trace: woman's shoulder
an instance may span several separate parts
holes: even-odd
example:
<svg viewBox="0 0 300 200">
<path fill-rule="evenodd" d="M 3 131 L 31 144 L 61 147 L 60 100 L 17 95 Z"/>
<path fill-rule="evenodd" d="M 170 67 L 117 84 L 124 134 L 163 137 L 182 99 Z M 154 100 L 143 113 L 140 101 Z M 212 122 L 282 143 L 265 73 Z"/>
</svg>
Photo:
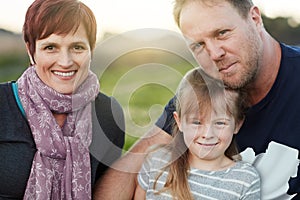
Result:
<svg viewBox="0 0 300 200">
<path fill-rule="evenodd" d="M 95 100 L 92 104 L 92 129 L 93 131 L 92 142 L 90 146 L 90 152 L 97 160 L 102 162 L 109 166 L 112 162 L 118 158 L 121 154 L 125 139 L 125 125 L 123 113 L 122 109 L 119 103 L 112 97 L 110 97 L 103 93 L 99 93 Z"/>
<path fill-rule="evenodd" d="M 125 130 L 125 123 L 123 110 L 121 106 L 117 100 L 113 97 L 100 92 L 97 97 L 96 96 L 95 102 L 93 105 L 93 109 L 96 114 L 97 120 L 105 132 L 110 132 L 111 136 L 116 134 L 119 135 L 116 133 L 123 133 Z"/>
<path fill-rule="evenodd" d="M 0 92 L 2 93 L 6 92 L 6 93 L 11 90 L 12 86 L 12 82 L 2 82 L 4 83 L 0 83 Z"/>
<path fill-rule="evenodd" d="M 2 110 L 4 106 L 15 105 L 15 99 L 12 87 L 12 82 L 8 82 L 4 83 L 0 83 L 0 104 L 2 108 Z M 14 109 L 17 110 L 19 109 Z"/>
<path fill-rule="evenodd" d="M 110 105 L 119 106 L 121 107 L 120 103 L 112 96 L 109 96 L 101 92 L 99 92 L 95 100 L 95 103 L 100 106 L 104 106 L 102 107 Z"/>
<path fill-rule="evenodd" d="M 97 96 L 95 100 L 95 108 L 97 115 L 98 118 L 104 117 L 107 119 L 111 119 L 119 121 L 123 121 L 124 117 L 123 109 L 122 108 L 120 104 L 114 97 L 110 96 L 107 95 L 101 92 L 97 95 Z"/>
<path fill-rule="evenodd" d="M 97 114 L 98 117 L 102 115 L 103 116 L 109 117 L 119 121 L 121 121 L 124 119 L 124 115 L 123 110 L 120 104 L 114 97 L 110 96 L 107 95 L 101 92 L 97 95 L 97 96 L 95 100 L 95 107 Z"/>
</svg>

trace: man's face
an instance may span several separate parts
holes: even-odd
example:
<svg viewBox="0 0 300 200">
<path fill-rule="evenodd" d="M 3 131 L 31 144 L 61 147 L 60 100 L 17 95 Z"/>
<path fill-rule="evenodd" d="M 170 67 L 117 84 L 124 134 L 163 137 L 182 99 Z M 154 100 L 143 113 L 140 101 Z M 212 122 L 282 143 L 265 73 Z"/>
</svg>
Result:
<svg viewBox="0 0 300 200">
<path fill-rule="evenodd" d="M 210 75 L 216 78 L 223 80 L 226 85 L 234 89 L 242 88 L 255 79 L 256 74 L 259 69 L 262 55 L 262 41 L 260 36 L 260 32 L 262 28 L 260 14 L 257 9 L 251 9 L 247 18 L 240 16 L 236 9 L 226 2 L 222 2 L 217 4 L 206 5 L 200 2 L 188 2 L 183 8 L 180 14 L 180 28 L 187 41 L 188 45 L 201 67 Z"/>
</svg>

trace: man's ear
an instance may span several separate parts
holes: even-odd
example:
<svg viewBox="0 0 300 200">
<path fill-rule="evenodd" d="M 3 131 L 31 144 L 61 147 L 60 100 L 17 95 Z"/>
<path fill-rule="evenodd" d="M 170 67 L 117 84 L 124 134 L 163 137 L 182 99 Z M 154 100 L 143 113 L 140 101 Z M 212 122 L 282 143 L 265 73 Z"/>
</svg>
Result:
<svg viewBox="0 0 300 200">
<path fill-rule="evenodd" d="M 180 118 L 177 112 L 175 112 L 177 111 L 173 112 L 173 116 L 180 131 L 182 132 Z"/>
<path fill-rule="evenodd" d="M 28 56 L 29 56 L 30 64 L 33 65 L 35 64 L 33 57 L 33 54 L 32 56 L 29 49 L 29 45 L 27 41 L 26 44 L 26 48 Z"/>
<path fill-rule="evenodd" d="M 250 14 L 251 18 L 254 22 L 256 25 L 256 27 L 263 27 L 263 22 L 259 8 L 257 6 L 253 6 L 250 10 Z"/>
</svg>

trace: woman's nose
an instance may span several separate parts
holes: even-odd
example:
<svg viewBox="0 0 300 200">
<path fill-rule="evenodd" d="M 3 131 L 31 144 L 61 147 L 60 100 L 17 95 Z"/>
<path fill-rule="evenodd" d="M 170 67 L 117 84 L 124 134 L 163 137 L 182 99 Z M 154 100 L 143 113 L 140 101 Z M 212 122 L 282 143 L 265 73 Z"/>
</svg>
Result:
<svg viewBox="0 0 300 200">
<path fill-rule="evenodd" d="M 60 52 L 57 62 L 59 66 L 60 64 L 60 66 L 65 68 L 68 67 L 72 66 L 73 64 L 73 59 L 71 53 L 67 51 L 62 51 Z"/>
</svg>

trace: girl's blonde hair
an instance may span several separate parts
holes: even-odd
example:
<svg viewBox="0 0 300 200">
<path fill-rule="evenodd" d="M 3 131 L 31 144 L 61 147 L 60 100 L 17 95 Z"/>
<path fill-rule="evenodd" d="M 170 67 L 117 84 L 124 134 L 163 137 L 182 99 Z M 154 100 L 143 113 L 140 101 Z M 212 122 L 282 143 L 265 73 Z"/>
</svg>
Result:
<svg viewBox="0 0 300 200">
<path fill-rule="evenodd" d="M 242 121 L 244 117 L 242 106 L 241 96 L 236 91 L 226 88 L 221 81 L 213 78 L 204 73 L 199 67 L 188 72 L 181 82 L 177 90 L 176 97 L 176 111 L 180 118 L 184 115 L 196 111 L 203 114 L 206 114 L 212 110 L 224 112 L 234 117 L 236 124 Z M 193 198 L 189 188 L 188 177 L 189 167 L 190 169 L 188 158 L 188 148 L 184 142 L 183 135 L 180 131 L 176 123 L 174 122 L 172 134 L 174 138 L 173 140 L 167 148 L 171 151 L 171 162 L 165 169 L 169 169 L 169 173 L 163 189 L 158 192 L 170 191 L 174 198 L 180 200 L 192 200 Z M 240 160 L 238 149 L 233 137 L 232 142 L 225 152 L 225 155 L 232 160 Z M 156 183 L 162 173 L 157 176 L 154 187 L 156 187 Z"/>
</svg>

